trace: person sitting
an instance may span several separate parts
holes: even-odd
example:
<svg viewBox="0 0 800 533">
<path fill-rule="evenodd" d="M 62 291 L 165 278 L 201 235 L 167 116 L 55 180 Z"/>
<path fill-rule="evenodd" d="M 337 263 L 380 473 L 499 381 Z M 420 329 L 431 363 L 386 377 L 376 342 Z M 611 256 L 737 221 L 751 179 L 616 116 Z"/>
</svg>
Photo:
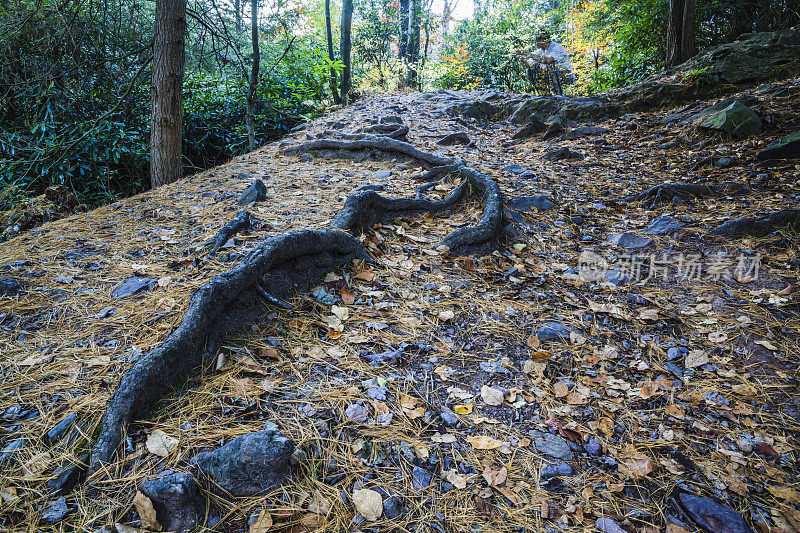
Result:
<svg viewBox="0 0 800 533">
<path fill-rule="evenodd" d="M 561 44 L 553 41 L 549 32 L 543 31 L 536 36 L 536 47 L 533 51 L 528 49 L 518 50 L 517 54 L 527 66 L 529 80 L 538 92 L 551 92 L 562 95 L 565 86 L 574 82 L 574 70 L 567 51 Z"/>
</svg>

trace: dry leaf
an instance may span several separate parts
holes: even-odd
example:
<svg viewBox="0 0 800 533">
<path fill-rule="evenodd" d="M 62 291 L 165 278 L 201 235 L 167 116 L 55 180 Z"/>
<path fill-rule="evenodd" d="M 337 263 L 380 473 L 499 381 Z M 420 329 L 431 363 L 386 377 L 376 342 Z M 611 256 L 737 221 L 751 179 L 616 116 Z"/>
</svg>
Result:
<svg viewBox="0 0 800 533">
<path fill-rule="evenodd" d="M 645 477 L 654 470 L 654 463 L 651 458 L 640 452 L 635 452 L 630 454 L 627 459 L 620 463 L 619 469 L 622 474 L 631 477 L 638 478 Z"/>
<path fill-rule="evenodd" d="M 761 339 L 763 340 L 758 340 L 754 342 L 754 344 L 760 345 L 769 350 L 774 351 L 778 351 L 779 349 L 774 345 L 766 339 Z"/>
<path fill-rule="evenodd" d="M 146 441 L 146 447 L 149 452 L 160 457 L 165 457 L 168 455 L 177 447 L 179 440 L 168 435 L 161 430 L 154 430 L 148 437 Z"/>
<path fill-rule="evenodd" d="M 49 452 L 43 452 L 35 455 L 23 465 L 22 469 L 24 478 L 29 480 L 31 479 L 38 478 L 47 468 L 51 459 L 51 456 Z"/>
<path fill-rule="evenodd" d="M 137 489 L 133 502 L 133 503 L 139 515 L 143 528 L 154 531 L 162 531 L 162 525 L 157 521 L 156 512 L 150 499 Z"/>
<path fill-rule="evenodd" d="M 346 287 L 342 287 L 340 293 L 342 301 L 346 305 L 353 305 L 355 301 L 355 297 L 351 291 Z"/>
<path fill-rule="evenodd" d="M 465 489 L 467 485 L 468 475 L 458 473 L 455 469 L 444 472 L 444 479 L 453 485 L 456 489 Z"/>
<path fill-rule="evenodd" d="M 507 478 L 508 472 L 507 467 L 501 467 L 494 465 L 489 465 L 484 470 L 482 474 L 489 486 L 498 486 L 504 484 Z"/>
<path fill-rule="evenodd" d="M 684 364 L 686 369 L 693 368 L 701 366 L 707 364 L 709 360 L 708 354 L 702 350 L 692 350 L 687 354 Z"/>
<path fill-rule="evenodd" d="M 504 444 L 502 442 L 489 436 L 470 436 L 465 439 L 476 449 L 481 450 L 491 450 L 499 448 Z"/>
<path fill-rule="evenodd" d="M 503 392 L 496 388 L 483 385 L 480 392 L 482 398 L 487 405 L 493 406 L 497 406 L 502 405 L 504 397 Z"/>
<path fill-rule="evenodd" d="M 533 335 L 535 336 L 528 337 L 526 341 L 526 345 L 532 349 L 538 349 L 541 343 L 537 336 Z"/>
<path fill-rule="evenodd" d="M 381 495 L 376 491 L 369 489 L 360 489 L 353 492 L 352 499 L 356 510 L 368 521 L 376 521 L 381 515 L 383 511 L 383 501 Z"/>
<path fill-rule="evenodd" d="M 458 404 L 453 407 L 454 412 L 460 415 L 466 415 L 471 414 L 473 410 L 474 404 Z"/>
<path fill-rule="evenodd" d="M 562 382 L 556 382 L 553 386 L 555 396 L 558 398 L 562 398 L 566 397 L 569 393 L 569 388 L 567 384 Z"/>
<path fill-rule="evenodd" d="M 349 313 L 350 311 L 348 307 L 332 305 L 331 310 L 333 315 L 343 322 L 349 318 Z"/>
<path fill-rule="evenodd" d="M 455 313 L 451 310 L 445 310 L 440 312 L 439 311 L 438 318 L 443 321 L 446 322 L 453 320 L 455 316 Z"/>
<path fill-rule="evenodd" d="M 532 353 L 530 357 L 532 361 L 537 362 L 541 362 L 548 361 L 552 356 L 552 352 L 545 350 L 537 350 L 536 352 Z"/>
<path fill-rule="evenodd" d="M 720 331 L 716 331 L 708 334 L 708 338 L 711 342 L 715 343 L 719 343 L 723 342 L 728 339 L 728 337 L 726 333 Z"/>
<path fill-rule="evenodd" d="M 440 434 L 442 433 L 437 433 L 431 436 L 431 441 L 437 443 L 452 443 L 456 441 L 455 435 L 448 433 Z"/>
</svg>

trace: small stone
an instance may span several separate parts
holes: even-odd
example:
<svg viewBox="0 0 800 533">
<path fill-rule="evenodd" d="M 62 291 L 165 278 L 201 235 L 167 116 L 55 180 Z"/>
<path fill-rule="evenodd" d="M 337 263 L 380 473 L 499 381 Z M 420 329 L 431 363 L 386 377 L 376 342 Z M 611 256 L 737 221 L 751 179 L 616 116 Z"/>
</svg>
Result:
<svg viewBox="0 0 800 533">
<path fill-rule="evenodd" d="M 545 462 L 542 466 L 540 476 L 545 479 L 560 476 L 569 476 L 573 474 L 573 470 L 570 465 L 563 461 L 557 461 L 555 462 Z"/>
<path fill-rule="evenodd" d="M 684 227 L 686 225 L 668 216 L 662 216 L 652 220 L 649 226 L 642 230 L 642 233 L 649 235 L 668 235 Z"/>
<path fill-rule="evenodd" d="M 503 169 L 505 173 L 515 174 L 521 174 L 525 172 L 524 168 L 517 164 L 510 164 L 512 165 L 508 165 Z"/>
<path fill-rule="evenodd" d="M 383 500 L 383 513 L 384 517 L 391 520 L 401 517 L 405 512 L 404 498 L 394 495 Z"/>
<path fill-rule="evenodd" d="M 673 361 L 682 357 L 682 354 L 679 348 L 675 347 L 672 347 L 668 349 L 667 353 L 667 357 L 668 361 Z"/>
<path fill-rule="evenodd" d="M 24 285 L 22 282 L 16 279 L 0 279 L 0 296 L 12 296 L 18 293 L 23 289 Z"/>
<path fill-rule="evenodd" d="M 241 206 L 245 206 L 255 202 L 266 200 L 268 190 L 262 179 L 256 179 L 242 194 L 237 202 Z"/>
<path fill-rule="evenodd" d="M 686 493 L 681 493 L 678 498 L 682 506 L 695 522 L 707 532 L 712 533 L 752 533 L 751 529 L 740 515 L 734 510 L 709 498 Z"/>
<path fill-rule="evenodd" d="M 391 177 L 392 173 L 393 172 L 389 170 L 385 170 L 383 171 L 379 171 L 374 173 L 373 176 L 376 180 L 385 180 Z"/>
<path fill-rule="evenodd" d="M 418 490 L 426 488 L 430 485 L 432 478 L 432 474 L 421 468 L 415 465 L 412 470 L 412 484 L 414 489 Z"/>
<path fill-rule="evenodd" d="M 532 430 L 528 432 L 531 437 L 533 445 L 538 452 L 564 461 L 568 461 L 572 459 L 572 454 L 568 442 L 564 439 L 556 435 L 542 431 L 536 430 Z"/>
<path fill-rule="evenodd" d="M 86 467 L 86 462 L 88 458 L 88 454 L 84 454 L 79 459 L 79 463 L 77 464 L 70 461 L 65 461 L 54 471 L 53 476 L 46 484 L 47 489 L 53 493 L 59 495 L 64 495 L 70 491 L 78 482 Z"/>
<path fill-rule="evenodd" d="M 467 134 L 463 132 L 454 132 L 456 133 L 451 133 L 445 136 L 436 143 L 439 145 L 444 146 L 448 146 L 458 144 L 469 145 L 471 142 L 471 140 Z"/>
<path fill-rule="evenodd" d="M 65 497 L 62 497 L 43 510 L 40 519 L 43 522 L 53 524 L 57 523 L 64 519 L 68 515 L 76 510 L 78 506 L 67 504 Z"/>
<path fill-rule="evenodd" d="M 168 470 L 146 480 L 141 484 L 140 491 L 150 499 L 156 512 L 156 518 L 166 531 L 185 532 L 193 529 L 203 523 L 206 512 L 205 497 L 200 495 L 197 484 L 191 476 L 185 473 Z"/>
<path fill-rule="evenodd" d="M 629 233 L 613 234 L 607 238 L 607 241 L 626 249 L 636 249 L 643 248 L 653 243 L 652 239 L 641 237 L 637 235 Z"/>
<path fill-rule="evenodd" d="M 559 141 L 579 139 L 584 137 L 604 134 L 610 132 L 611 130 L 606 128 L 589 126 L 579 126 L 581 127 L 576 127 L 566 132 L 559 137 Z"/>
<path fill-rule="evenodd" d="M 537 337 L 542 342 L 546 342 L 550 341 L 557 342 L 569 342 L 570 336 L 570 332 L 578 333 L 578 331 L 574 329 L 557 322 L 548 322 L 537 329 Z"/>
<path fill-rule="evenodd" d="M 71 413 L 60 422 L 51 428 L 46 434 L 46 438 L 49 444 L 53 444 L 63 438 L 75 422 L 77 418 L 77 413 Z"/>
<path fill-rule="evenodd" d="M 0 452 L 0 465 L 4 464 L 8 460 L 16 454 L 20 450 L 24 447 L 25 442 L 25 438 L 20 438 L 11 442 L 3 448 Z"/>
<path fill-rule="evenodd" d="M 614 520 L 607 518 L 598 518 L 594 526 L 600 531 L 604 533 L 628 533 L 618 525 Z"/>
<path fill-rule="evenodd" d="M 602 446 L 600 441 L 597 437 L 593 437 L 583 446 L 588 454 L 596 456 L 602 452 Z"/>
<path fill-rule="evenodd" d="M 380 191 L 385 190 L 385 185 L 381 184 L 362 184 L 354 190 L 354 192 L 371 191 Z"/>
<path fill-rule="evenodd" d="M 566 147 L 561 147 L 561 148 L 550 150 L 545 153 L 542 157 L 543 160 L 548 161 L 557 161 L 571 159 L 583 159 L 584 155 L 578 152 L 571 151 Z"/>
<path fill-rule="evenodd" d="M 554 208 L 555 204 L 551 199 L 544 195 L 535 195 L 537 196 L 525 197 L 521 197 L 507 200 L 507 205 L 513 209 L 520 211 L 530 211 L 534 209 L 540 212 L 547 211 Z"/>
<path fill-rule="evenodd" d="M 197 466 L 201 472 L 213 479 L 219 486 L 235 496 L 250 496 L 263 493 L 281 484 L 289 473 L 289 462 L 294 450 L 294 444 L 280 432 L 267 430 L 240 435 L 227 444 L 214 450 L 200 453 L 191 460 L 191 464 Z"/>
<path fill-rule="evenodd" d="M 134 276 L 125 280 L 112 291 L 112 297 L 116 299 L 120 299 L 137 293 L 143 290 L 148 289 L 148 290 L 156 286 L 159 280 L 155 279 Z"/>
<path fill-rule="evenodd" d="M 454 412 L 447 408 L 443 407 L 440 412 L 440 416 L 444 424 L 449 427 L 454 427 L 458 425 L 460 421 L 458 417 Z"/>
<path fill-rule="evenodd" d="M 710 115 L 700 124 L 700 128 L 712 129 L 724 131 L 740 139 L 760 132 L 762 127 L 762 122 L 758 115 L 751 109 L 737 100 L 732 103 L 725 108 Z"/>
</svg>

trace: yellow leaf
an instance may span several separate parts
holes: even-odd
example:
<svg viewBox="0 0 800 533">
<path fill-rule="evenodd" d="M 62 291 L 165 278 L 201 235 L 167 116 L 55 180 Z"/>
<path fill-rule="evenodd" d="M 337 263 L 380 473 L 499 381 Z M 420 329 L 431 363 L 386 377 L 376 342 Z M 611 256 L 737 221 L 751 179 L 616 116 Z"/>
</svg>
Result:
<svg viewBox="0 0 800 533">
<path fill-rule="evenodd" d="M 474 404 L 458 404 L 453 407 L 454 412 L 460 415 L 466 415 L 471 414 L 473 410 Z"/>
<path fill-rule="evenodd" d="M 156 531 L 162 531 L 162 525 L 157 521 L 156 512 L 150 499 L 141 492 L 137 490 L 134 498 L 133 503 L 140 517 L 142 525 L 145 529 Z"/>
<path fill-rule="evenodd" d="M 499 448 L 504 444 L 502 442 L 489 436 L 471 436 L 466 439 L 475 449 L 482 450 L 491 450 Z"/>
</svg>

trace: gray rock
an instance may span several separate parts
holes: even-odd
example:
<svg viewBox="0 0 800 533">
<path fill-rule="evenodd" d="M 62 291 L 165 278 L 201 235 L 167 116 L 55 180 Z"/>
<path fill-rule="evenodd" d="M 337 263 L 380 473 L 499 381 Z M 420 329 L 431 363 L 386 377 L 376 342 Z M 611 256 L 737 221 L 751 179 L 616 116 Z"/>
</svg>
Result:
<svg viewBox="0 0 800 533">
<path fill-rule="evenodd" d="M 542 342 L 554 341 L 555 342 L 569 342 L 570 332 L 579 333 L 574 328 L 570 328 L 558 322 L 548 322 L 537 329 L 537 337 Z"/>
<path fill-rule="evenodd" d="M 166 531 L 184 532 L 192 530 L 203 523 L 206 512 L 206 499 L 200 493 L 196 482 L 189 474 L 167 470 L 145 480 L 141 484 L 140 489 L 151 501 L 156 512 L 156 518 Z"/>
<path fill-rule="evenodd" d="M 120 299 L 137 293 L 143 290 L 149 290 L 157 285 L 157 280 L 155 279 L 134 276 L 125 280 L 112 291 L 112 297 L 116 299 Z"/>
<path fill-rule="evenodd" d="M 546 211 L 554 208 L 555 206 L 551 199 L 543 195 L 538 195 L 530 197 L 521 197 L 507 200 L 507 205 L 513 209 L 520 211 L 530 211 L 534 209 L 538 211 Z"/>
<path fill-rule="evenodd" d="M 662 216 L 654 219 L 651 222 L 646 228 L 642 230 L 642 233 L 649 235 L 668 235 L 684 227 L 687 225 L 679 221 L 668 216 Z"/>
<path fill-rule="evenodd" d="M 584 445 L 584 449 L 591 455 L 598 456 L 602 451 L 602 446 L 600 440 L 596 437 L 591 437 L 588 442 Z"/>
<path fill-rule="evenodd" d="M 467 134 L 463 132 L 457 132 L 446 135 L 435 144 L 443 146 L 448 146 L 452 145 L 459 144 L 467 145 L 471 143 L 471 140 Z"/>
<path fill-rule="evenodd" d="M 432 478 L 432 474 L 421 468 L 415 465 L 412 470 L 412 484 L 414 489 L 419 490 L 427 487 L 430 485 Z"/>
<path fill-rule="evenodd" d="M 548 124 L 547 129 L 544 136 L 543 136 L 542 140 L 547 140 L 558 137 L 564 131 L 564 127 L 558 122 L 555 122 Z"/>
<path fill-rule="evenodd" d="M 708 116 L 699 126 L 702 128 L 724 131 L 736 137 L 741 139 L 760 132 L 762 125 L 762 121 L 753 110 L 738 101 L 734 101 L 732 104 L 721 110 Z"/>
<path fill-rule="evenodd" d="M 563 461 L 556 461 L 554 462 L 544 462 L 541 469 L 540 477 L 545 479 L 560 476 L 569 476 L 573 474 L 573 470 L 570 465 Z"/>
<path fill-rule="evenodd" d="M 452 411 L 446 407 L 442 407 L 440 411 L 440 416 L 444 424 L 449 427 L 454 427 L 458 425 L 460 421 L 459 417 Z"/>
<path fill-rule="evenodd" d="M 402 124 L 403 122 L 402 118 L 400 116 L 394 115 L 389 115 L 381 117 L 379 122 L 382 124 Z"/>
<path fill-rule="evenodd" d="M 46 488 L 52 493 L 59 495 L 65 495 L 77 484 L 86 468 L 86 462 L 89 456 L 88 454 L 83 454 L 79 459 L 78 464 L 68 460 L 63 462 L 56 469 L 51 478 L 46 484 Z"/>
<path fill-rule="evenodd" d="M 578 152 L 572 152 L 569 148 L 565 147 L 549 150 L 542 156 L 542 160 L 551 161 L 555 161 L 573 159 L 583 159 L 584 155 Z"/>
<path fill-rule="evenodd" d="M 64 437 L 69 429 L 70 429 L 77 419 L 77 413 L 71 413 L 61 421 L 51 428 L 46 434 L 46 440 L 51 445 L 60 440 Z"/>
<path fill-rule="evenodd" d="M 653 239 L 646 238 L 630 233 L 613 234 L 607 238 L 607 241 L 626 249 L 638 249 L 643 248 L 653 243 Z"/>
<path fill-rule="evenodd" d="M 597 121 L 619 115 L 621 111 L 620 107 L 605 100 L 597 98 L 583 97 L 565 99 L 567 100 L 557 113 L 569 119 L 580 122 L 591 121 Z"/>
<path fill-rule="evenodd" d="M 404 500 L 401 496 L 393 495 L 383 500 L 383 517 L 390 520 L 401 517 L 405 512 L 405 504 Z"/>
<path fill-rule="evenodd" d="M 755 157 L 759 160 L 787 159 L 800 158 L 800 129 L 786 137 L 770 144 L 763 150 L 759 152 Z"/>
<path fill-rule="evenodd" d="M 558 107 L 559 99 L 553 97 L 535 96 L 522 101 L 515 106 L 508 120 L 513 124 L 520 125 L 528 123 L 531 118 L 536 115 L 541 116 L 549 116 Z"/>
<path fill-rule="evenodd" d="M 619 269 L 610 269 L 605 272 L 605 278 L 606 282 L 610 283 L 616 286 L 620 286 L 633 280 L 629 273 Z"/>
<path fill-rule="evenodd" d="M 559 139 L 559 141 L 579 139 L 585 137 L 608 133 L 612 130 L 606 128 L 589 126 L 583 126 L 581 127 L 576 127 L 564 133 Z"/>
<path fill-rule="evenodd" d="M 247 434 L 237 437 L 222 447 L 196 455 L 191 461 L 202 473 L 211 478 L 222 488 L 235 496 L 250 496 L 263 493 L 281 484 L 289 473 L 289 461 L 294 450 L 294 444 L 280 432 L 269 430 L 265 430 Z"/>
<path fill-rule="evenodd" d="M 11 442 L 3 448 L 0 452 L 0 466 L 17 454 L 17 452 L 23 448 L 25 443 L 25 438 L 20 438 Z"/>
<path fill-rule="evenodd" d="M 379 171 L 374 173 L 373 177 L 376 179 L 381 180 L 385 180 L 392 176 L 392 172 L 388 170 L 383 170 L 385 171 Z"/>
<path fill-rule="evenodd" d="M 62 497 L 44 509 L 39 520 L 46 523 L 54 524 L 60 522 L 68 515 L 77 510 L 77 506 L 73 504 L 68 504 L 65 497 Z"/>
<path fill-rule="evenodd" d="M 572 453 L 569 445 L 567 441 L 561 437 L 547 432 L 536 430 L 530 430 L 529 434 L 532 440 L 532 444 L 538 452 L 563 461 L 568 461 L 572 459 Z"/>
<path fill-rule="evenodd" d="M 23 289 L 24 285 L 21 281 L 16 279 L 10 278 L 8 279 L 0 279 L 0 296 L 12 296 L 18 293 Z"/>
<path fill-rule="evenodd" d="M 447 113 L 451 115 L 460 115 L 468 118 L 472 118 L 478 120 L 488 120 L 500 113 L 501 107 L 486 101 L 476 100 L 456 104 L 447 108 Z"/>
<path fill-rule="evenodd" d="M 740 515 L 734 509 L 708 498 L 685 493 L 681 493 L 678 498 L 682 507 L 697 525 L 707 532 L 712 533 L 753 533 L 751 529 Z"/>
<path fill-rule="evenodd" d="M 525 169 L 519 165 L 515 164 L 510 164 L 512 165 L 507 165 L 503 170 L 508 173 L 513 174 L 521 174 L 525 172 Z"/>
<path fill-rule="evenodd" d="M 252 203 L 265 200 L 267 196 L 267 187 L 261 179 L 256 179 L 242 194 L 237 202 L 241 206 L 245 206 Z"/>
<path fill-rule="evenodd" d="M 609 518 L 598 518 L 594 526 L 600 531 L 604 533 L 628 533 L 623 529 L 613 520 Z"/>
<path fill-rule="evenodd" d="M 675 347 L 670 347 L 667 352 L 667 357 L 668 361 L 673 361 L 682 357 L 682 354 L 679 348 Z"/>
<path fill-rule="evenodd" d="M 370 190 L 371 191 L 380 191 L 385 190 L 385 185 L 381 184 L 362 184 L 353 191 L 358 192 Z"/>
<path fill-rule="evenodd" d="M 533 114 L 526 124 L 512 135 L 512 139 L 516 140 L 530 137 L 535 134 L 547 131 L 548 127 L 538 115 Z"/>
</svg>

